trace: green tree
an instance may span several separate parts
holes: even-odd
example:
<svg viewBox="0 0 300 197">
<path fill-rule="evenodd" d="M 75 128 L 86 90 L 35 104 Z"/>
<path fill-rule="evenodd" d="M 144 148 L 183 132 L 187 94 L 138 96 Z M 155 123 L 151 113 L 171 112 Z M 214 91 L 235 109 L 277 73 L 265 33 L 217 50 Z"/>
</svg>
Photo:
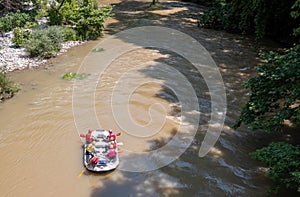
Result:
<svg viewBox="0 0 300 197">
<path fill-rule="evenodd" d="M 300 125 L 300 43 L 294 47 L 287 50 L 281 54 L 275 52 L 261 53 L 261 57 L 265 60 L 265 64 L 258 65 L 256 69 L 258 76 L 253 77 L 245 83 L 245 87 L 251 90 L 250 98 L 243 108 L 239 118 L 233 128 L 237 128 L 243 123 L 250 126 L 253 129 L 260 129 L 269 132 L 281 131 L 285 123 L 296 127 Z M 255 159 L 265 162 L 268 168 L 268 175 L 274 181 L 270 191 L 277 192 L 282 188 L 292 189 L 300 192 L 300 151 L 299 142 L 296 142 L 296 146 L 283 142 L 272 143 L 268 146 L 254 152 L 252 155 Z"/>
<path fill-rule="evenodd" d="M 281 53 L 275 52 L 261 52 L 260 55 L 264 62 L 256 67 L 257 76 L 253 77 L 244 84 L 251 92 L 249 100 L 242 109 L 241 113 L 233 128 L 237 128 L 243 123 L 250 126 L 253 129 L 261 129 L 268 132 L 283 131 L 282 129 L 286 123 L 297 128 L 300 124 L 300 47 L 299 40 L 295 40 L 297 44 Z M 265 163 L 268 168 L 268 176 L 272 179 L 273 183 L 270 191 L 277 192 L 283 188 L 291 189 L 300 192 L 300 148 L 299 143 L 296 139 L 293 145 L 283 142 L 271 142 L 268 146 L 251 153 L 252 157 Z M 290 16 L 294 21 L 299 20 L 300 12 L 300 0 L 294 0 L 290 10 Z M 300 24 L 291 26 L 295 29 L 288 31 L 289 35 L 300 36 Z M 264 19 L 267 21 L 270 19 Z M 259 1 L 263 2 L 264 0 Z"/>
<path fill-rule="evenodd" d="M 279 130 L 283 127 L 284 122 L 288 121 L 295 125 L 300 125 L 300 46 L 299 44 L 294 47 L 287 50 L 282 54 L 274 52 L 265 53 L 261 53 L 261 57 L 265 60 L 266 63 L 256 67 L 256 69 L 258 76 L 252 78 L 245 83 L 245 87 L 251 90 L 250 98 L 246 105 L 243 108 L 240 116 L 235 126 L 236 129 L 242 123 L 250 125 L 252 129 L 262 129 L 269 132 Z"/>
<path fill-rule="evenodd" d="M 84 40 L 95 39 L 101 35 L 104 28 L 104 21 L 112 15 L 110 13 L 113 7 L 109 6 L 98 7 L 98 2 L 95 0 L 83 0 L 79 1 L 75 0 L 66 0 L 61 2 L 59 5 L 52 5 L 48 11 L 48 15 L 50 19 L 50 25 L 59 25 L 63 24 L 73 26 L 77 33 L 80 38 Z"/>
<path fill-rule="evenodd" d="M 292 19 L 293 17 L 294 19 L 299 21 L 300 17 L 300 0 L 297 0 L 292 7 L 291 15 Z M 296 26 L 293 32 L 293 33 L 295 36 L 299 36 L 300 34 L 300 24 L 299 22 L 298 26 Z"/>
<path fill-rule="evenodd" d="M 110 15 L 112 8 L 111 6 L 106 6 L 99 8 L 98 9 L 98 4 L 96 4 L 94 0 L 85 0 L 80 3 L 75 15 L 71 15 L 71 20 L 75 26 L 75 29 L 83 40 L 95 39 L 101 35 L 104 28 L 104 22 Z"/>
<path fill-rule="evenodd" d="M 271 178 L 274 183 L 271 188 L 270 192 L 277 192 L 283 187 L 292 190 L 296 190 L 300 193 L 300 146 L 293 146 L 289 144 L 284 142 L 280 142 L 276 143 L 273 142 L 268 146 L 251 153 L 251 156 L 255 159 L 265 162 L 269 168 L 268 173 L 269 177 Z"/>
<path fill-rule="evenodd" d="M 199 25 L 203 27 L 219 29 L 223 29 L 230 32 L 249 34 L 255 34 L 257 41 L 261 40 L 263 37 L 268 36 L 278 40 L 290 43 L 294 42 L 296 38 L 292 36 L 291 31 L 299 25 L 299 19 L 291 17 L 291 9 L 294 4 L 299 3 L 299 0 L 274 0 L 270 1 L 266 0 L 214 0 L 212 6 L 209 11 L 200 18 Z M 295 9 L 298 6 L 294 6 Z"/>
</svg>

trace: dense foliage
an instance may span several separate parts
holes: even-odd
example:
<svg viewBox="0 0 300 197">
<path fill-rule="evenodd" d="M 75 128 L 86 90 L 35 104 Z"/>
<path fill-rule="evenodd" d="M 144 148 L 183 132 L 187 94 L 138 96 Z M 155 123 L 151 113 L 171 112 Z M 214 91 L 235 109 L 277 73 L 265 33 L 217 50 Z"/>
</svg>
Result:
<svg viewBox="0 0 300 197">
<path fill-rule="evenodd" d="M 239 127 L 242 123 L 248 125 L 253 129 L 261 129 L 268 132 L 280 131 L 284 124 L 288 123 L 293 126 L 300 126 L 300 46 L 299 44 L 281 54 L 273 52 L 265 53 L 261 53 L 261 57 L 265 60 L 265 64 L 257 66 L 256 69 L 258 76 L 252 78 L 245 83 L 245 87 L 251 90 L 250 99 L 243 108 L 239 118 L 234 126 L 235 128 Z M 272 190 L 276 192 L 282 187 L 289 189 L 296 189 L 300 192 L 300 147 L 284 143 L 271 143 L 270 145 L 254 152 L 253 157 L 266 163 L 269 168 L 268 174 L 274 182 Z"/>
<path fill-rule="evenodd" d="M 268 167 L 269 167 L 268 174 L 271 178 L 274 183 L 275 183 L 271 189 L 271 191 L 279 192 L 281 186 L 285 187 L 288 189 L 296 190 L 300 193 L 300 146 L 293 146 L 289 144 L 282 142 L 277 143 L 272 143 L 267 147 L 257 150 L 251 154 L 253 158 L 265 162 Z"/>
<path fill-rule="evenodd" d="M 17 27 L 32 26 L 33 22 L 37 23 L 37 20 L 41 20 L 41 17 L 45 17 L 49 19 L 48 25 L 62 25 L 70 27 L 73 27 L 76 32 L 76 39 L 80 39 L 85 40 L 94 39 L 100 36 L 104 28 L 103 24 L 106 19 L 111 16 L 110 11 L 111 13 L 112 7 L 110 6 L 98 7 L 98 3 L 97 0 L 66 0 L 54 1 L 50 4 L 48 4 L 48 1 L 36 0 L 30 0 L 26 1 L 18 1 L 18 3 L 23 6 L 18 6 L 19 10 L 11 9 L 7 9 L 14 12 L 7 12 L 4 16 L 0 18 L 0 30 L 3 36 L 5 32 L 10 31 Z M 33 10 L 23 10 L 24 3 L 29 2 L 33 3 L 32 6 Z M 2 0 L 3 4 L 8 8 L 12 6 L 14 2 L 6 5 L 5 0 Z M 16 32 L 20 35 L 20 29 L 17 29 Z"/>
<path fill-rule="evenodd" d="M 80 1 L 72 0 L 65 0 L 64 4 L 56 5 L 51 5 L 48 11 L 48 15 L 50 19 L 50 25 L 59 25 L 63 24 L 68 25 L 74 27 L 80 39 L 84 40 L 95 39 L 101 35 L 104 28 L 103 22 L 109 17 L 110 17 L 110 13 L 112 8 L 111 6 L 98 7 L 97 1 L 93 0 L 84 0 Z"/>
<path fill-rule="evenodd" d="M 103 22 L 110 16 L 111 7 L 109 6 L 103 7 L 99 9 L 97 5 L 92 3 L 94 1 L 92 0 L 85 0 L 87 1 L 83 1 L 77 10 L 76 15 L 72 15 L 71 17 L 71 21 L 73 21 L 76 29 L 79 35 L 82 39 L 95 39 L 101 35 L 104 28 Z"/>
<path fill-rule="evenodd" d="M 266 63 L 257 66 L 256 69 L 258 76 L 253 77 L 244 84 L 251 92 L 249 100 L 243 108 L 234 128 L 238 128 L 243 123 L 250 126 L 253 129 L 261 129 L 268 132 L 280 131 L 285 124 L 296 126 L 300 126 L 300 47 L 298 37 L 300 34 L 300 0 L 289 0 L 285 1 L 277 0 L 272 1 L 262 0 L 214 0 L 212 6 L 209 11 L 202 16 L 199 22 L 199 26 L 225 30 L 230 32 L 246 34 L 255 34 L 257 42 L 267 35 L 268 36 L 290 44 L 296 43 L 296 45 L 282 53 L 274 52 L 261 52 L 260 56 Z M 269 168 L 268 174 L 274 182 L 272 189 L 276 192 L 283 187 L 300 191 L 300 148 L 283 142 L 272 143 L 268 146 L 254 152 L 252 155 L 255 159 L 265 162 Z"/>
<path fill-rule="evenodd" d="M 23 4 L 22 0 L 0 0 L 0 16 L 1 16 L 10 12 L 17 11 L 17 10 L 21 10 L 23 6 Z"/>
<path fill-rule="evenodd" d="M 77 35 L 75 30 L 71 28 L 67 27 L 66 27 L 62 29 L 63 31 L 63 36 L 65 41 L 73 41 L 77 40 Z"/>
<path fill-rule="evenodd" d="M 256 69 L 258 76 L 252 78 L 245 83 L 245 87 L 251 90 L 250 100 L 247 103 L 243 108 L 237 123 L 235 126 L 238 127 L 242 122 L 250 126 L 254 129 L 262 129 L 269 132 L 281 129 L 285 120 L 287 120 L 296 125 L 300 125 L 300 49 L 300 45 L 298 45 L 280 54 L 273 52 L 265 53 L 261 53 L 261 57 L 267 62 L 256 67 Z"/>
<path fill-rule="evenodd" d="M 260 52 L 260 57 L 264 62 L 256 67 L 257 75 L 245 82 L 244 86 L 250 90 L 250 96 L 249 100 L 242 109 L 241 113 L 233 128 L 237 128 L 243 123 L 249 126 L 253 129 L 259 129 L 271 133 L 277 131 L 281 131 L 285 125 L 296 127 L 300 125 L 300 45 L 298 40 L 300 33 L 300 0 L 289 0 L 285 1 L 277 0 L 272 1 L 262 0 L 214 0 L 211 9 L 200 18 L 199 25 L 205 27 L 225 30 L 231 32 L 246 34 L 255 34 L 257 41 L 260 41 L 263 37 L 268 36 L 289 44 L 292 48 L 277 52 Z M 269 168 L 267 173 L 274 182 L 272 189 L 276 192 L 283 187 L 300 191 L 299 187 L 300 183 L 300 175 L 299 148 L 297 139 L 294 139 L 295 145 L 288 144 L 283 142 L 272 143 L 268 146 L 256 151 L 251 155 L 256 159 L 265 162 Z"/>
<path fill-rule="evenodd" d="M 3 37 L 5 32 L 13 30 L 16 27 L 24 27 L 28 22 L 32 21 L 32 17 L 29 14 L 18 11 L 14 13 L 10 13 L 6 15 L 5 16 L 0 18 L 0 30 L 2 34 Z"/>
<path fill-rule="evenodd" d="M 23 46 L 30 55 L 30 56 L 34 57 L 45 58 L 49 58 L 56 54 L 61 48 L 61 44 L 64 40 L 63 30 L 62 27 L 54 26 L 50 26 L 49 28 L 43 29 L 34 30 L 31 35 L 30 39 L 29 39 L 23 43 Z"/>
<path fill-rule="evenodd" d="M 37 11 L 23 12 L 19 11 L 8 13 L 4 16 L 0 18 L 0 30 L 3 37 L 5 32 L 13 30 L 13 43 L 15 47 L 24 47 L 29 52 L 30 56 L 42 58 L 50 58 L 60 50 L 62 41 L 67 40 L 77 40 L 79 39 L 84 40 L 95 39 L 101 35 L 104 28 L 103 22 L 110 16 L 110 14 L 112 7 L 108 6 L 98 8 L 98 2 L 95 0 L 66 0 L 54 1 L 49 5 L 47 1 L 38 0 L 16 1 L 23 9 L 24 5 L 24 2 L 31 2 L 34 9 L 38 9 Z M 37 19 L 39 19 L 43 16 L 49 18 L 48 25 L 53 26 L 57 25 L 62 26 L 66 26 L 66 28 L 50 27 L 43 29 L 38 28 L 31 31 L 25 28 L 37 27 Z M 9 4 L 5 4 L 5 1 L 0 0 L 7 9 L 14 5 L 14 0 Z M 31 12 L 36 14 L 30 14 Z"/>
<path fill-rule="evenodd" d="M 11 97 L 16 93 L 19 89 L 18 85 L 14 84 L 8 77 L 6 73 L 3 69 L 0 69 L 0 101 L 2 101 Z"/>
<path fill-rule="evenodd" d="M 31 36 L 31 31 L 29 29 L 19 28 L 21 27 L 18 27 L 14 28 L 13 32 L 13 36 L 12 41 L 15 47 L 21 47 L 23 43 L 27 41 Z"/>
<path fill-rule="evenodd" d="M 296 0 L 295 4 L 292 6 L 291 17 L 297 20 L 298 20 L 299 24 L 300 22 L 299 23 L 300 15 L 300 0 Z M 299 26 L 296 26 L 294 30 L 293 35 L 298 36 L 296 35 L 300 35 L 300 24 L 297 25 Z"/>
<path fill-rule="evenodd" d="M 300 23 L 299 19 L 291 16 L 292 5 L 294 10 L 299 13 L 299 0 L 275 0 L 271 1 L 265 0 L 214 0 L 213 4 L 210 10 L 200 18 L 200 26 L 217 29 L 222 29 L 231 32 L 247 34 L 255 34 L 257 40 L 259 40 L 266 36 L 266 35 L 275 39 L 287 42 L 291 40 L 295 40 L 291 33 L 293 29 L 298 28 Z"/>
<path fill-rule="evenodd" d="M 0 33 L 4 36 L 6 32 L 13 30 L 13 39 L 12 41 L 15 47 L 24 47 L 31 57 L 49 58 L 57 54 L 57 52 L 61 49 L 63 41 L 72 40 L 84 40 L 95 39 L 101 35 L 104 28 L 103 22 L 111 15 L 112 6 L 107 6 L 99 8 L 97 0 L 59 0 L 55 1 L 37 0 L 0 0 Z M 18 90 L 6 76 L 2 71 L 0 77 L 0 100 L 11 97 Z M 40 20 L 43 19 L 48 19 L 48 24 L 46 24 Z M 2 48 L 0 45 L 0 51 Z"/>
</svg>

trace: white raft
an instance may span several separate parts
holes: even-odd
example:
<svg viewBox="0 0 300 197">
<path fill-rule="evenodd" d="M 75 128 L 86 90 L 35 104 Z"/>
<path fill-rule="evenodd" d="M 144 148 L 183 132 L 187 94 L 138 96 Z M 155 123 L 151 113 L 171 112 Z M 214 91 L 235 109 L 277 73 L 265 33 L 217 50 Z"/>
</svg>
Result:
<svg viewBox="0 0 300 197">
<path fill-rule="evenodd" d="M 101 172 L 110 171 L 116 169 L 119 164 L 118 149 L 117 147 L 116 147 L 112 149 L 110 147 L 111 143 L 115 142 L 116 144 L 116 140 L 112 142 L 108 139 L 109 133 L 107 130 L 93 130 L 91 134 L 93 138 L 95 143 L 94 148 L 94 154 L 98 156 L 99 160 L 97 164 L 95 165 L 91 165 L 90 162 L 91 156 L 86 154 L 86 150 L 87 144 L 84 144 L 83 149 L 83 162 L 85 167 L 89 170 L 95 172 Z M 110 152 L 110 151 L 114 151 L 116 154 L 115 156 L 111 157 L 108 156 Z"/>
</svg>

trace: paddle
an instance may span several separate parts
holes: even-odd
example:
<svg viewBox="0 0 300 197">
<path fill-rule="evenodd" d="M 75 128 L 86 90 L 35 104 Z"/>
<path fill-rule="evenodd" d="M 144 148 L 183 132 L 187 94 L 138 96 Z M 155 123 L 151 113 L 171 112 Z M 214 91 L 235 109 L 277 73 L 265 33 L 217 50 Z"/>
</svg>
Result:
<svg viewBox="0 0 300 197">
<path fill-rule="evenodd" d="M 85 169 L 83 169 L 78 176 L 78 178 L 82 176 L 85 171 Z"/>
<path fill-rule="evenodd" d="M 117 152 L 120 154 L 124 152 L 123 150 L 118 150 Z"/>
<path fill-rule="evenodd" d="M 81 137 L 83 138 L 87 136 L 84 134 L 80 134 L 80 138 Z"/>
</svg>

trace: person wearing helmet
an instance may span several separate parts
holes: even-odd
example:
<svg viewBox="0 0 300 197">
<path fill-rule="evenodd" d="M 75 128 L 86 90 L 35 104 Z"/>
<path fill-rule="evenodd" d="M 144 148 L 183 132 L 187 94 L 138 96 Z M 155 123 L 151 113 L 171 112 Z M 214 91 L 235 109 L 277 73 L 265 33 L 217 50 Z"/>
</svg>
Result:
<svg viewBox="0 0 300 197">
<path fill-rule="evenodd" d="M 85 136 L 86 140 L 86 144 L 89 144 L 93 141 L 92 130 L 88 130 L 88 132 Z"/>
<path fill-rule="evenodd" d="M 112 130 L 109 130 L 108 140 L 111 141 L 115 141 L 116 139 L 116 134 L 113 133 Z"/>
<path fill-rule="evenodd" d="M 95 155 L 90 159 L 89 164 L 93 166 L 97 165 L 98 161 L 99 163 L 99 159 L 98 155 Z"/>
<path fill-rule="evenodd" d="M 88 144 L 86 148 L 86 154 L 87 156 L 90 155 L 93 157 L 94 155 L 94 147 L 95 143 L 93 140 L 93 142 Z"/>
<path fill-rule="evenodd" d="M 117 153 L 115 149 L 111 149 L 107 155 L 106 155 L 108 159 L 111 159 L 116 157 Z"/>
</svg>

